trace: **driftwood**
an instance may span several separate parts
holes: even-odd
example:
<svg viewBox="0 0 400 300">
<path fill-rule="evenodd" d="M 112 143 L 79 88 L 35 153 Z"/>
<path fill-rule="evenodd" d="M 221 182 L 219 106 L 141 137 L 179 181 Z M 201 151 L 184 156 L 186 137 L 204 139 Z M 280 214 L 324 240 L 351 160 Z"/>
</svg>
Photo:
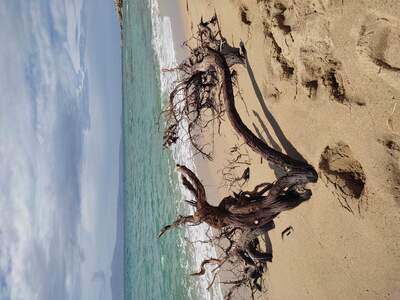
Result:
<svg viewBox="0 0 400 300">
<path fill-rule="evenodd" d="M 205 265 L 214 265 L 218 271 L 224 265 L 234 266 L 238 280 L 222 283 L 232 285 L 225 297 L 229 299 L 240 286 L 249 286 L 253 296 L 261 287 L 258 281 L 265 270 L 265 263 L 272 260 L 272 254 L 259 252 L 257 236 L 265 232 L 265 228 L 282 212 L 294 208 L 311 197 L 311 191 L 306 188 L 306 184 L 317 181 L 317 174 L 313 167 L 305 162 L 296 160 L 272 148 L 254 134 L 242 120 L 236 108 L 231 67 L 245 64 L 246 51 L 243 45 L 239 48 L 231 47 L 222 36 L 217 17 L 215 16 L 208 22 L 201 20 L 195 38 L 197 46 L 189 49 L 191 54 L 189 58 L 176 68 L 181 74 L 181 81 L 177 83 L 170 95 L 169 104 L 164 113 L 166 117 L 166 128 L 164 136 L 164 146 L 168 147 L 184 136 L 189 139 L 193 147 L 206 158 L 212 159 L 212 153 L 199 143 L 199 137 L 204 129 L 214 121 L 221 122 L 224 114 L 238 135 L 242 138 L 244 143 L 266 160 L 286 171 L 285 175 L 270 183 L 261 183 L 249 191 L 241 191 L 223 198 L 217 207 L 212 205 L 207 201 L 206 189 L 194 172 L 185 166 L 177 164 L 177 171 L 181 173 L 182 184 L 193 194 L 194 199 L 186 202 L 195 207 L 194 215 L 181 216 L 173 223 L 164 227 L 160 232 L 160 236 L 170 229 L 187 224 L 194 225 L 205 223 L 211 227 L 220 231 L 220 235 L 213 238 L 212 243 L 224 239 L 227 246 L 222 247 L 222 257 L 206 259 L 200 266 L 200 270 L 192 275 L 202 275 L 206 272 Z M 242 176 L 249 177 L 250 167 Z M 217 271 L 209 285 L 213 285 Z M 207 115 L 207 111 L 211 111 L 211 118 Z"/>
</svg>

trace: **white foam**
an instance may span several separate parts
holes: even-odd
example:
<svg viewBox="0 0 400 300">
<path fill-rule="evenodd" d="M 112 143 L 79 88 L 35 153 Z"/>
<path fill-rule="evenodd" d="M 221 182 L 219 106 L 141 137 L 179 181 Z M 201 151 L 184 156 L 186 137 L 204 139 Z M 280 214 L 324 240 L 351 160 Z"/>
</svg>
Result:
<svg viewBox="0 0 400 300">
<path fill-rule="evenodd" d="M 178 78 L 176 72 L 164 72 L 163 69 L 171 69 L 177 65 L 171 22 L 169 17 L 160 15 L 158 1 L 156 0 L 149 0 L 151 6 L 153 38 L 152 43 L 158 59 L 160 67 L 160 74 L 161 92 L 163 97 L 167 97 L 171 88 Z M 194 162 L 192 148 L 189 142 L 179 139 L 178 143 L 172 148 L 173 158 L 176 163 L 185 165 L 196 172 L 196 167 Z M 199 296 L 205 299 L 223 299 L 222 295 L 221 286 L 216 280 L 211 289 L 207 290 L 208 284 L 212 279 L 212 275 L 208 271 L 205 275 L 200 276 L 196 286 Z M 204 259 L 212 257 L 217 257 L 216 250 L 213 246 L 203 243 L 194 243 L 194 251 L 191 255 L 193 262 L 187 265 L 191 272 L 196 270 Z M 186 227 L 186 237 L 190 237 L 191 240 L 208 240 L 207 234 L 209 227 L 203 223 L 203 225 Z M 181 203 L 183 199 L 189 199 L 193 196 L 181 185 L 178 187 L 183 198 L 178 200 Z M 193 214 L 193 208 L 187 206 L 182 213 Z M 182 131 L 186 131 L 187 124 L 182 124 Z"/>
</svg>

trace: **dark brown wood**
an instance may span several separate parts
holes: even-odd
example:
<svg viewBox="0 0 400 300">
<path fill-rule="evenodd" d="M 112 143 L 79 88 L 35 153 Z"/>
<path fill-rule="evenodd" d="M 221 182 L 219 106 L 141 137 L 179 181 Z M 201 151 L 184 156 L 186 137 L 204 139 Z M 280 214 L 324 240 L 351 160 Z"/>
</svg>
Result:
<svg viewBox="0 0 400 300">
<path fill-rule="evenodd" d="M 285 170 L 286 174 L 272 183 L 260 183 L 251 190 L 234 193 L 223 198 L 217 206 L 208 203 L 205 188 L 201 181 L 192 170 L 183 165 L 177 165 L 177 171 L 181 173 L 182 184 L 193 194 L 194 200 L 185 200 L 196 209 L 192 216 L 179 216 L 175 222 L 162 228 L 159 237 L 171 229 L 188 224 L 194 225 L 204 223 L 221 232 L 210 240 L 219 246 L 219 241 L 225 240 L 225 246 L 220 246 L 222 250 L 222 257 L 206 259 L 200 266 L 200 271 L 191 275 L 202 275 L 206 272 L 205 265 L 214 264 L 217 270 L 227 262 L 233 266 L 241 279 L 232 282 L 232 287 L 226 295 L 230 298 L 234 290 L 245 285 L 251 288 L 252 294 L 261 288 L 257 280 L 263 272 L 265 261 L 272 261 L 272 253 L 262 253 L 258 248 L 257 236 L 264 233 L 266 228 L 281 212 L 292 209 L 311 197 L 311 191 L 305 188 L 308 183 L 317 181 L 318 177 L 314 168 L 306 162 L 297 160 L 274 149 L 254 134 L 245 124 L 236 109 L 231 66 L 245 63 L 245 49 L 243 45 L 239 48 L 229 46 L 220 31 L 218 20 L 215 15 L 210 21 L 200 21 L 196 38 L 197 47 L 189 48 L 191 56 L 176 69 L 181 72 L 183 79 L 177 83 L 170 95 L 169 105 L 165 112 L 166 116 L 166 128 L 164 136 L 164 146 L 168 147 L 179 139 L 179 130 L 187 123 L 186 132 L 193 147 L 206 158 L 212 159 L 212 153 L 208 152 L 197 140 L 198 134 L 214 120 L 221 122 L 221 116 L 225 114 L 236 133 L 242 138 L 243 142 L 269 162 Z M 214 119 L 208 120 L 203 116 L 208 109 L 214 113 Z M 250 174 L 251 165 L 242 175 L 246 181 Z M 251 271 L 245 269 L 246 264 L 252 266 Z M 216 272 L 210 285 L 214 283 Z"/>
</svg>

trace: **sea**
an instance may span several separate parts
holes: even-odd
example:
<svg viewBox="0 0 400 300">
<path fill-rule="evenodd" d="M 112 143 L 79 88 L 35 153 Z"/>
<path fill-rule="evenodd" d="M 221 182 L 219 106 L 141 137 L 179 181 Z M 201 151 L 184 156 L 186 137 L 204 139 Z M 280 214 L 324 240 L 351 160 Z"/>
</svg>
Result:
<svg viewBox="0 0 400 300">
<path fill-rule="evenodd" d="M 190 145 L 182 141 L 172 149 L 163 151 L 162 140 L 164 123 L 160 115 L 165 106 L 169 90 L 178 77 L 174 72 L 166 72 L 162 69 L 175 67 L 177 62 L 171 17 L 160 14 L 158 0 L 124 0 L 123 39 L 122 53 L 123 75 L 123 160 L 124 218 L 124 300 L 141 299 L 222 299 L 221 288 L 218 281 L 208 290 L 208 283 L 211 279 L 211 275 L 196 277 L 189 274 L 197 271 L 202 260 L 208 257 L 215 257 L 215 250 L 212 246 L 195 241 L 207 239 L 207 229 L 206 225 L 189 227 L 170 231 L 158 240 L 158 233 L 163 226 L 174 221 L 179 214 L 186 215 L 191 213 L 191 209 L 182 201 L 191 197 L 182 187 L 175 169 L 176 163 L 183 163 L 190 168 L 196 169 Z"/>
</svg>

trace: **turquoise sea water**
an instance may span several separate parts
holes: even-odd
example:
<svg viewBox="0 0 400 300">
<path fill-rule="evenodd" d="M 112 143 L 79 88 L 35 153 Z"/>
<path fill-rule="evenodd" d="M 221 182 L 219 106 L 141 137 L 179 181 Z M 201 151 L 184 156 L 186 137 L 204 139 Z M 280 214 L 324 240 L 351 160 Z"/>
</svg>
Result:
<svg viewBox="0 0 400 300">
<path fill-rule="evenodd" d="M 125 299 L 197 299 L 193 287 L 195 284 L 188 274 L 188 264 L 190 260 L 186 255 L 185 249 L 182 245 L 182 231 L 176 230 L 167 234 L 158 241 L 157 236 L 161 227 L 175 219 L 178 212 L 177 199 L 181 198 L 177 189 L 178 181 L 173 171 L 175 163 L 168 152 L 162 150 L 162 133 L 158 128 L 157 123 L 162 106 L 159 65 L 152 43 L 152 29 L 151 14 L 149 3 L 144 0 L 131 0 L 125 1 L 125 12 L 123 28 L 124 44 L 122 53 L 123 69 L 123 127 L 124 149 L 124 179 L 125 219 L 124 230 L 125 238 L 125 259 L 124 263 L 125 271 Z"/>
</svg>

